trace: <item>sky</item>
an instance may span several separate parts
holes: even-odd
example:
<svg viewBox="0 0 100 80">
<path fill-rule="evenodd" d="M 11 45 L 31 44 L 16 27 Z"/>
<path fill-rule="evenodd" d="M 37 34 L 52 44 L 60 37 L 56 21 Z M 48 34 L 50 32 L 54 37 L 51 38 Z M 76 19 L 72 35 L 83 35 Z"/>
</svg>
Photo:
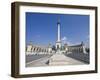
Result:
<svg viewBox="0 0 100 80">
<path fill-rule="evenodd" d="M 77 44 L 82 42 L 82 41 L 87 44 L 88 44 L 89 40 L 89 15 L 84 15 L 68 14 L 58 14 L 40 13 L 26 12 L 26 44 L 30 43 L 31 41 L 33 44 L 44 45 L 48 45 L 49 43 L 53 45 L 55 45 L 55 44 L 57 40 L 57 23 L 59 19 L 60 21 L 61 35 L 61 39 L 62 43 L 66 43 L 70 45 L 73 44 Z"/>
</svg>

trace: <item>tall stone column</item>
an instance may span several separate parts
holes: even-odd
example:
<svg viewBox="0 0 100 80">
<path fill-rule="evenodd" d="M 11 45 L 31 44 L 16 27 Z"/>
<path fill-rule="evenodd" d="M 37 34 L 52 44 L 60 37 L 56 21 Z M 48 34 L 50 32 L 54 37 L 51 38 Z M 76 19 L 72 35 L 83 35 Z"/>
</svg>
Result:
<svg viewBox="0 0 100 80">
<path fill-rule="evenodd" d="M 56 41 L 60 42 L 60 22 L 57 23 L 58 29 L 58 40 Z"/>
<path fill-rule="evenodd" d="M 58 20 L 57 25 L 57 40 L 56 45 L 56 49 L 59 50 L 61 49 L 61 40 L 60 36 L 61 38 L 60 33 L 60 20 Z"/>
</svg>

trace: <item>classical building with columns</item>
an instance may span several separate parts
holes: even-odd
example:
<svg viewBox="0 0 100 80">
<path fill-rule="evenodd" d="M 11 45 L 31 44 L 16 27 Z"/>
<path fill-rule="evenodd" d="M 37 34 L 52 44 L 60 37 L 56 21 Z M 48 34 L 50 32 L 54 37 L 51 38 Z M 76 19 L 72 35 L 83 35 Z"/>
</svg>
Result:
<svg viewBox="0 0 100 80">
<path fill-rule="evenodd" d="M 30 44 L 26 45 L 26 54 L 49 54 L 62 53 L 67 53 L 65 54 L 70 53 L 87 53 L 85 49 L 85 46 L 83 42 L 79 43 L 81 44 L 74 45 L 70 45 L 66 44 L 62 45 L 61 38 L 61 34 L 60 36 L 61 32 L 60 29 L 61 25 L 60 24 L 60 20 L 58 20 L 57 25 L 57 40 L 55 44 L 55 49 L 54 51 L 51 44 L 50 44 L 47 46 L 41 46 L 33 44 Z"/>
</svg>

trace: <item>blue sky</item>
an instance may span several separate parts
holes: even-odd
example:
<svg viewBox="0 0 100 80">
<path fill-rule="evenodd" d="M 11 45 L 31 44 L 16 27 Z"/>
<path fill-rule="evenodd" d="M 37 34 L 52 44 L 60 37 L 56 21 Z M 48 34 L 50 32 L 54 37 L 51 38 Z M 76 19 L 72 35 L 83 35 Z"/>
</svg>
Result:
<svg viewBox="0 0 100 80">
<path fill-rule="evenodd" d="M 31 41 L 35 44 L 44 45 L 48 45 L 50 43 L 54 45 L 56 43 L 57 39 L 57 23 L 58 19 L 60 19 L 61 27 L 61 39 L 63 43 L 74 44 L 80 43 L 82 40 L 85 44 L 86 43 L 88 42 L 89 32 L 89 15 L 81 15 L 65 14 L 56 14 L 40 13 L 26 12 L 26 43 L 29 43 Z"/>
</svg>

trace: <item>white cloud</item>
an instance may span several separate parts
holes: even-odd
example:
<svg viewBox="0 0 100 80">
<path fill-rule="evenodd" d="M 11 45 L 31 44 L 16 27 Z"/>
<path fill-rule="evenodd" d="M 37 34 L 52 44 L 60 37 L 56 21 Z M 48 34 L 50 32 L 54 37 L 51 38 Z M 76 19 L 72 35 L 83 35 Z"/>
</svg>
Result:
<svg viewBox="0 0 100 80">
<path fill-rule="evenodd" d="M 68 40 L 66 39 L 68 38 L 64 36 L 61 40 L 64 41 Z"/>
<path fill-rule="evenodd" d="M 76 45 L 80 43 L 76 43 L 76 44 L 71 42 L 68 38 L 64 36 L 64 38 L 63 36 L 61 40 L 63 44 L 74 45 Z"/>
<path fill-rule="evenodd" d="M 67 37 L 64 36 L 61 40 L 64 45 L 65 43 L 70 44 L 70 42 L 69 42 Z"/>
</svg>

